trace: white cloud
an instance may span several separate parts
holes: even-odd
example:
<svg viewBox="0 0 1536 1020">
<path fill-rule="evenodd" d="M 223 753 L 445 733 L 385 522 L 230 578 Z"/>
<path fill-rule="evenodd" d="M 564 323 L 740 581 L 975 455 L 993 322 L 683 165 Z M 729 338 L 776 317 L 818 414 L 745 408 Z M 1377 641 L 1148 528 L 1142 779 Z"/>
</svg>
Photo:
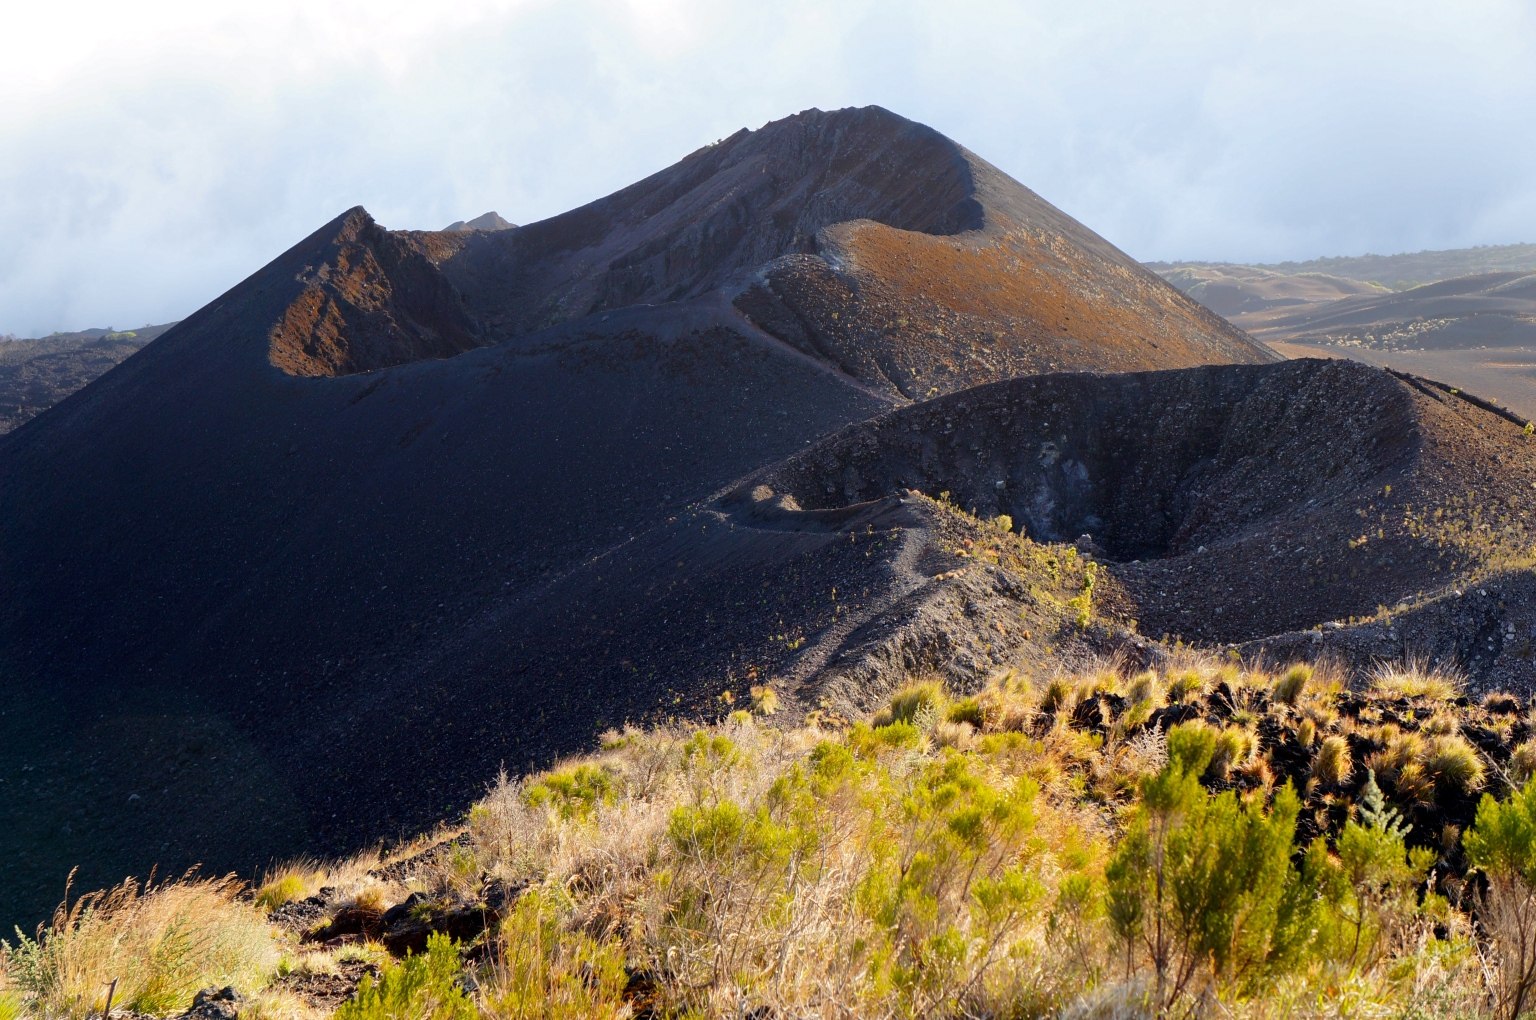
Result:
<svg viewBox="0 0 1536 1020">
<path fill-rule="evenodd" d="M 1169 0 L 1161 5 L 793 0 L 772 4 L 702 0 L 466 0 L 444 7 L 379 0 L 258 0 L 189 4 L 145 1 L 135 5 L 55 3 L 0 14 L 0 332 L 24 333 L 175 318 L 193 310 L 341 210 L 361 202 L 388 226 L 431 227 L 493 208 L 519 223 L 550 215 L 629 183 L 730 132 L 809 107 L 878 103 L 946 132 L 1139 257 L 1283 258 L 1536 239 L 1536 139 L 1526 126 L 1536 102 L 1536 15 L 1519 0 L 1450 5 L 1418 0 L 1236 5 L 1215 0 Z"/>
</svg>

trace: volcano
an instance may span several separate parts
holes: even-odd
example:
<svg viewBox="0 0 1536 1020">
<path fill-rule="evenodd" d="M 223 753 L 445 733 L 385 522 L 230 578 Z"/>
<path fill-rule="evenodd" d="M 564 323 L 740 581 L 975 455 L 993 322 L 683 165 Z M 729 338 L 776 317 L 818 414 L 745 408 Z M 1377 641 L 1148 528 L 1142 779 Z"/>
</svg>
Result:
<svg viewBox="0 0 1536 1020">
<path fill-rule="evenodd" d="M 1528 481 L 1516 425 L 1433 388 L 1358 367 L 1284 363 L 1004 174 L 936 132 L 877 108 L 804 113 L 729 137 L 620 192 L 550 220 L 497 230 L 390 231 L 351 209 L 75 395 L 0 440 L 0 681 L 6 686 L 0 745 L 31 768 L 0 809 L 5 852 L 17 862 L 4 909 L 35 914 L 58 900 L 64 861 L 81 861 L 87 886 L 158 866 L 242 867 L 406 832 L 462 807 L 498 768 L 542 763 L 627 720 L 710 711 L 721 693 L 773 678 L 796 704 L 870 691 L 917 666 L 978 678 L 1024 647 L 1175 636 L 1248 643 L 1429 594 L 1495 562 L 1480 545 L 1457 561 L 1405 523 L 1431 493 L 1491 491 L 1511 503 Z M 1104 564 L 1097 632 L 1061 622 L 1054 586 L 1078 584 L 1075 568 L 1036 578 L 1028 557 L 981 563 L 970 552 L 1006 533 L 1010 542 L 1076 542 Z M 1349 582 L 1320 577 L 1317 561 L 1363 549 Z M 1318 587 L 1314 612 L 1295 602 Z"/>
</svg>

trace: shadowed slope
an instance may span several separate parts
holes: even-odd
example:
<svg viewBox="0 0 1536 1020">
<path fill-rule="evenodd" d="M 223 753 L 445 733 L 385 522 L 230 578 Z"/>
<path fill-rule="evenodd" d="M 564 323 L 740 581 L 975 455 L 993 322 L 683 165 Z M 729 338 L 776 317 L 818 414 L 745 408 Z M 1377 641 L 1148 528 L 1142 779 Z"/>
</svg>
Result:
<svg viewBox="0 0 1536 1020">
<path fill-rule="evenodd" d="M 617 195 L 553 220 L 502 231 L 394 233 L 352 209 L 103 377 L 0 442 L 0 666 L 11 755 L 35 762 L 55 780 L 10 800 L 0 831 L 22 857 L 6 911 L 51 907 L 69 862 L 86 864 L 82 884 L 191 863 L 251 866 L 268 854 L 322 851 L 430 820 L 466 800 L 498 761 L 523 763 L 584 745 L 602 721 L 707 704 L 722 682 L 792 658 L 780 621 L 800 611 L 871 623 L 832 642 L 863 648 L 879 616 L 905 606 L 927 560 L 885 517 L 878 552 L 835 530 L 807 538 L 744 525 L 709 502 L 738 479 L 928 387 L 955 388 L 1058 362 L 1086 368 L 1258 359 L 1258 349 L 1063 216 L 934 132 L 879 110 L 809 113 L 730 138 Z M 985 642 L 955 639 L 979 664 Z M 69 733 L 111 734 L 80 747 Z"/>
</svg>

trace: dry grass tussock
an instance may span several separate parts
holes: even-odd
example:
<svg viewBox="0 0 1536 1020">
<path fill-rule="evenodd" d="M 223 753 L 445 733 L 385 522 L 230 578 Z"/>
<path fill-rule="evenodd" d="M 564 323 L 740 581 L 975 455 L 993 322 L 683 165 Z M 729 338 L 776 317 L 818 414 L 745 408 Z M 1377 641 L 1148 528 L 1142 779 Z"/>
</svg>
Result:
<svg viewBox="0 0 1536 1020">
<path fill-rule="evenodd" d="M 35 939 L 18 934 L 16 942 L 5 946 L 3 960 L 8 983 L 42 1016 L 75 1018 L 98 1014 L 104 1008 L 110 982 L 117 981 L 114 1002 L 120 1008 L 157 1014 L 185 1008 L 199 989 L 214 986 L 262 987 L 278 964 L 278 948 L 258 909 L 236 897 L 242 886 L 232 879 L 204 879 L 190 876 L 174 882 L 143 886 L 132 879 L 106 891 L 89 894 L 60 908 Z"/>
</svg>

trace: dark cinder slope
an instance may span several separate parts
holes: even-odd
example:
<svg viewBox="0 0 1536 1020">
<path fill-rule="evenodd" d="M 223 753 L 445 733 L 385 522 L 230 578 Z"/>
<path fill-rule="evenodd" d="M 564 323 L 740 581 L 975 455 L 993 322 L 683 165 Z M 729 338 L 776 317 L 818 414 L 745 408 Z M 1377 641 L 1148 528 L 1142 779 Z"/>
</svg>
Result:
<svg viewBox="0 0 1536 1020">
<path fill-rule="evenodd" d="M 816 629 L 812 613 L 832 614 L 834 629 L 899 608 L 921 578 L 922 550 L 899 538 L 905 508 L 866 523 L 884 538 L 866 548 L 840 531 L 750 527 L 710 501 L 737 480 L 907 399 L 1052 367 L 1115 370 L 1265 359 L 1253 344 L 1015 183 L 929 129 L 875 109 L 801 114 L 707 148 L 627 190 L 555 219 L 500 231 L 386 232 L 360 209 L 342 215 L 87 388 L 0 440 L 0 744 L 17 768 L 0 806 L 0 850 L 11 861 L 0 912 L 36 915 L 56 901 L 69 865 L 83 863 L 82 886 L 192 863 L 249 867 L 275 855 L 332 850 L 425 823 L 465 802 L 500 762 L 518 766 L 584 745 L 601 726 L 652 712 L 689 710 L 799 654 L 787 628 Z M 837 638 L 859 647 L 878 627 Z"/>
<path fill-rule="evenodd" d="M 825 510 L 912 490 L 945 497 L 986 520 L 1007 514 L 1015 528 L 1039 542 L 1074 542 L 1105 565 L 1107 607 L 1153 636 L 1244 643 L 1431 598 L 1483 576 L 1536 567 L 1536 522 L 1528 509 L 1536 484 L 1536 440 L 1518 423 L 1441 389 L 1347 361 L 1304 360 L 1263 367 L 1229 366 L 1115 376 L 1061 375 L 1005 381 L 897 411 L 855 426 L 751 480 L 803 510 Z M 1529 687 L 1536 679 L 1527 644 L 1504 640 L 1504 633 L 1536 634 L 1536 602 L 1501 604 L 1497 643 L 1488 647 L 1437 649 L 1479 680 Z M 1397 646 L 1395 653 L 1426 652 L 1440 637 L 1424 631 L 1421 648 Z"/>
<path fill-rule="evenodd" d="M 724 140 L 621 192 L 548 220 L 502 231 L 392 233 L 358 226 L 313 270 L 305 296 L 272 339 L 272 361 L 295 375 L 335 375 L 448 354 L 469 344 L 517 343 L 530 350 L 541 330 L 626 306 L 727 299 L 758 328 L 897 398 L 922 397 L 1013 374 L 1062 369 L 1119 370 L 1270 360 L 1273 356 L 1022 186 L 938 133 L 877 108 L 801 114 Z"/>
</svg>

